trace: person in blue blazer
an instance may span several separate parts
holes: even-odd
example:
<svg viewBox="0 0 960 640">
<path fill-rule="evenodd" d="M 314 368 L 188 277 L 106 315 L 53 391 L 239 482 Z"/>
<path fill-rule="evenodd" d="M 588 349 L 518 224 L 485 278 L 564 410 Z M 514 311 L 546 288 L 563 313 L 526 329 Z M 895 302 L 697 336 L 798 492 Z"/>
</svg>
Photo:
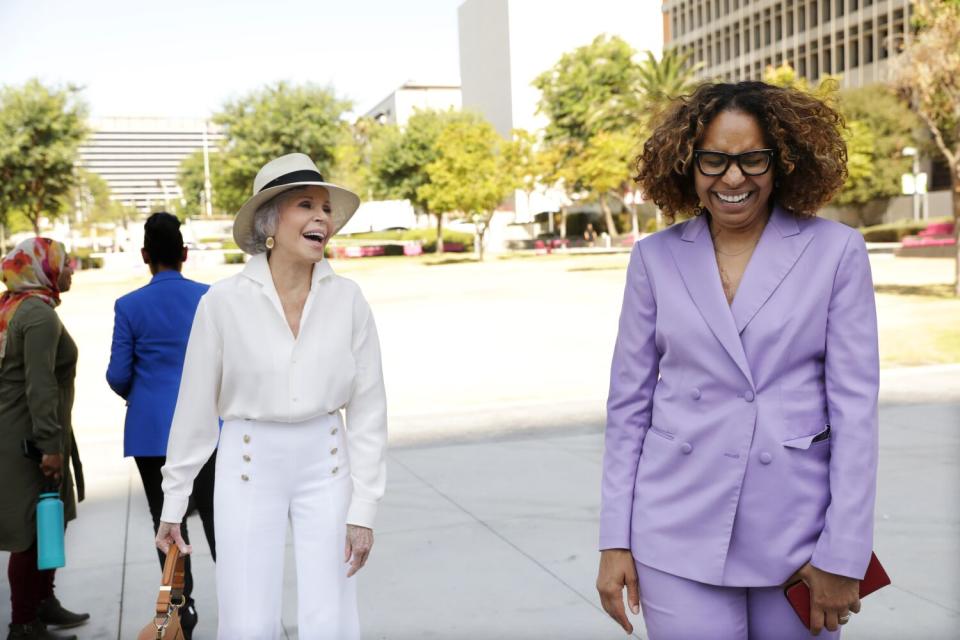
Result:
<svg viewBox="0 0 960 640">
<path fill-rule="evenodd" d="M 110 387 L 127 402 L 124 438 L 124 455 L 135 459 L 143 484 L 156 533 L 159 524 L 163 503 L 161 467 L 165 464 L 168 437 L 178 395 L 186 348 L 197 306 L 209 286 L 182 277 L 181 270 L 189 252 L 183 243 L 179 220 L 168 212 L 152 214 L 145 223 L 144 246 L 141 253 L 153 276 L 149 284 L 118 299 L 115 305 L 115 319 L 111 356 L 106 376 Z M 195 480 L 191 504 L 199 513 L 212 555 L 216 559 L 213 500 L 215 451 Z M 185 592 L 187 603 L 181 611 L 182 624 L 188 639 L 197 621 L 196 610 L 191 596 L 193 585 L 190 556 L 186 556 Z M 161 568 L 166 557 L 158 550 Z M 185 521 L 181 533 L 187 539 Z"/>
</svg>

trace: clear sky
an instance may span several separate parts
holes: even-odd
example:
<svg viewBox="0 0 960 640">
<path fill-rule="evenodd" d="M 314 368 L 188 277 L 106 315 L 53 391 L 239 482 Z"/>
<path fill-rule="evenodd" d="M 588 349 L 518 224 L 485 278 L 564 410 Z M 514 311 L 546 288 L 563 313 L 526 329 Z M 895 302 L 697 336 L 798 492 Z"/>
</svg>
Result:
<svg viewBox="0 0 960 640">
<path fill-rule="evenodd" d="M 224 0 L 0 0 L 0 85 L 20 84 L 34 76 L 47 83 L 74 83 L 84 87 L 83 95 L 94 116 L 131 116 L 206 117 L 226 101 L 278 80 L 332 85 L 338 96 L 353 100 L 355 112 L 365 112 L 406 80 L 459 83 L 457 8 L 463 0 Z"/>
</svg>

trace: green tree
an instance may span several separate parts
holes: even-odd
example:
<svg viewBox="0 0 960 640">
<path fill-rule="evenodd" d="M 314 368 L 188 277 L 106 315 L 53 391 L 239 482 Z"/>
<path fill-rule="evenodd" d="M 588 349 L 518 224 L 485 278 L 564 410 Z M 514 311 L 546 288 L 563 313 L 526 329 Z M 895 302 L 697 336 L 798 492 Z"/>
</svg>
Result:
<svg viewBox="0 0 960 640">
<path fill-rule="evenodd" d="M 612 236 L 616 236 L 617 232 L 609 199 L 613 197 L 623 203 L 623 194 L 631 172 L 631 161 L 636 155 L 638 143 L 636 138 L 628 132 L 601 132 L 591 138 L 584 149 L 570 164 L 569 170 L 576 176 L 579 182 L 592 196 L 597 198 L 604 216 L 607 232 Z"/>
<path fill-rule="evenodd" d="M 62 209 L 68 211 L 75 211 L 79 214 L 75 221 L 80 227 L 87 228 L 94 224 L 115 223 L 123 222 L 128 219 L 129 211 L 119 202 L 112 199 L 109 186 L 105 180 L 98 175 L 84 169 L 78 169 L 76 173 L 76 182 L 63 198 Z"/>
<path fill-rule="evenodd" d="M 839 95 L 839 107 L 848 123 L 849 179 L 843 190 L 834 201 L 841 206 L 850 206 L 857 211 L 862 224 L 874 224 L 878 221 L 868 205 L 874 201 L 899 195 L 901 187 L 901 175 L 910 170 L 910 160 L 902 155 L 904 147 L 921 145 L 915 134 L 922 125 L 916 116 L 888 85 L 874 84 L 860 88 L 841 91 Z M 858 154 L 869 153 L 869 164 L 863 163 L 858 167 Z"/>
<path fill-rule="evenodd" d="M 479 257 L 483 261 L 483 238 L 496 208 L 518 183 L 512 168 L 508 166 L 502 150 L 507 144 L 489 123 L 484 121 L 458 119 L 447 122 L 437 139 L 438 157 L 425 168 L 430 181 L 418 188 L 418 197 L 425 201 L 431 211 L 457 214 L 471 217 L 476 224 L 479 237 Z M 438 240 L 442 229 L 438 226 Z"/>
<path fill-rule="evenodd" d="M 639 92 L 640 82 L 640 69 L 633 59 L 635 52 L 621 37 L 600 35 L 590 44 L 564 54 L 554 66 L 537 77 L 532 84 L 542 93 L 537 111 L 550 119 L 544 130 L 544 140 L 549 145 L 574 143 L 568 151 L 574 153 L 585 145 L 589 138 L 602 131 L 634 131 L 642 110 Z"/>
<path fill-rule="evenodd" d="M 524 129 L 514 129 L 511 133 L 511 139 L 504 144 L 502 152 L 505 164 L 517 188 L 523 191 L 527 200 L 527 208 L 530 209 L 530 197 L 537 187 L 545 183 L 550 170 L 550 157 L 542 151 L 542 144 L 537 135 Z"/>
<path fill-rule="evenodd" d="M 898 100 L 890 89 L 882 85 L 874 85 L 846 91 L 839 91 L 839 77 L 826 75 L 815 85 L 811 85 L 804 77 L 798 76 L 788 63 L 776 68 L 768 66 L 763 81 L 779 86 L 789 87 L 815 95 L 840 111 L 847 123 L 843 133 L 848 153 L 848 179 L 833 201 L 834 205 L 850 207 L 857 214 L 862 224 L 874 224 L 876 211 L 871 212 L 870 205 L 879 199 L 888 198 L 898 194 L 900 189 L 900 176 L 909 165 L 902 156 L 901 150 L 910 143 L 916 119 Z"/>
<path fill-rule="evenodd" d="M 700 66 L 690 64 L 689 56 L 670 49 L 659 58 L 648 52 L 640 62 L 635 60 L 635 51 L 621 38 L 602 35 L 589 44 L 564 54 L 554 66 L 536 78 L 533 85 L 542 92 L 538 112 L 550 118 L 544 132 L 543 152 L 551 170 L 543 172 L 544 180 L 562 186 L 573 199 L 586 192 L 598 199 L 605 218 L 608 232 L 615 237 L 618 233 L 610 206 L 611 198 L 625 207 L 624 196 L 629 187 L 632 170 L 632 157 L 647 134 L 650 118 L 677 97 L 691 92 L 697 85 L 696 74 Z M 635 207 L 629 206 L 631 213 L 636 216 Z"/>
<path fill-rule="evenodd" d="M 475 113 L 465 112 L 429 110 L 416 110 L 403 129 L 388 124 L 379 132 L 371 149 L 371 160 L 370 177 L 371 190 L 375 197 L 409 200 L 417 211 L 423 213 L 434 213 L 437 217 L 438 236 L 437 253 L 443 253 L 442 230 L 444 212 L 432 210 L 429 202 L 420 189 L 430 183 L 432 178 L 426 168 L 440 156 L 441 149 L 438 141 L 446 126 L 452 123 L 463 123 L 478 122 L 479 118 Z"/>
<path fill-rule="evenodd" d="M 250 189 L 256 174 L 263 165 L 276 157 L 293 152 L 303 152 L 315 161 L 320 171 L 326 176 L 330 174 L 335 161 L 335 150 L 342 141 L 347 123 L 342 119 L 345 112 L 351 108 L 351 103 L 336 97 L 332 89 L 309 84 L 296 85 L 281 82 L 256 91 L 227 104 L 212 120 L 223 128 L 224 137 L 218 174 L 223 174 L 216 202 L 226 211 L 236 212 L 250 194 Z"/>
<path fill-rule="evenodd" d="M 228 214 L 236 211 L 239 206 L 232 206 L 237 202 L 241 203 L 250 196 L 250 190 L 252 182 L 242 189 L 227 181 L 224 169 L 224 159 L 226 152 L 219 149 L 208 152 L 210 172 L 213 211 L 218 214 Z M 195 215 L 204 213 L 205 182 L 203 153 L 201 149 L 185 157 L 180 164 L 178 174 L 178 183 L 182 190 L 186 211 Z"/>
<path fill-rule="evenodd" d="M 560 185 L 573 197 L 586 191 L 599 198 L 607 222 L 608 232 L 615 237 L 618 233 L 607 200 L 610 189 L 618 188 L 630 178 L 629 164 L 623 155 L 641 138 L 647 121 L 644 82 L 654 88 L 656 71 L 646 66 L 648 75 L 645 80 L 640 66 L 634 60 L 635 51 L 621 38 L 600 35 L 590 44 L 564 54 L 553 67 L 536 78 L 533 84 L 542 92 L 537 111 L 549 117 L 549 121 L 544 130 L 544 152 L 552 168 L 546 172 L 546 180 Z M 616 178 L 611 177 L 611 172 L 618 173 Z"/>
<path fill-rule="evenodd" d="M 331 180 L 353 190 L 367 199 L 373 199 L 375 186 L 372 172 L 372 165 L 375 148 L 381 145 L 381 139 L 388 137 L 395 127 L 387 127 L 368 117 L 361 117 L 344 129 L 341 140 L 334 150 L 334 166 L 331 173 Z"/>
<path fill-rule="evenodd" d="M 87 110 L 79 95 L 78 87 L 53 88 L 45 86 L 37 79 L 31 79 L 21 87 L 7 87 L 0 90 L 0 218 L 3 222 L 14 212 L 18 212 L 27 218 L 36 234 L 40 233 L 39 224 L 41 217 L 55 218 L 63 210 L 64 197 L 75 183 L 74 165 L 80 145 L 87 133 L 85 123 Z"/>
<path fill-rule="evenodd" d="M 875 159 L 877 155 L 876 135 L 863 121 L 849 120 L 843 134 L 847 149 L 847 166 L 848 176 L 841 192 L 834 198 L 833 203 L 840 206 L 848 205 L 863 206 L 882 194 L 877 188 L 878 177 Z"/>
<path fill-rule="evenodd" d="M 676 49 L 667 49 L 658 61 L 651 52 L 647 51 L 644 58 L 638 65 L 638 89 L 645 112 L 653 114 L 660 111 L 676 98 L 693 92 L 699 83 L 695 74 L 703 67 L 703 63 L 690 64 L 691 53 L 682 54 Z"/>
<path fill-rule="evenodd" d="M 416 196 L 416 187 L 420 185 L 414 178 L 430 161 L 422 162 L 429 150 L 421 145 L 411 148 L 411 139 L 404 140 L 404 132 L 395 124 L 378 124 L 379 130 L 372 140 L 370 151 L 370 165 L 367 180 L 368 189 L 374 198 L 385 199 L 409 199 L 413 204 Z M 415 114 L 410 118 L 416 123 L 423 125 L 419 110 L 415 110 Z M 439 133 L 439 128 L 431 139 L 434 140 Z"/>
<path fill-rule="evenodd" d="M 919 0 L 914 3 L 914 23 L 917 33 L 905 50 L 895 74 L 895 84 L 908 100 L 930 132 L 938 149 L 946 160 L 950 171 L 953 213 L 957 254 L 955 270 L 955 294 L 960 298 L 960 47 L 960 0 Z"/>
<path fill-rule="evenodd" d="M 789 63 L 785 63 L 778 67 L 768 66 L 764 71 L 763 81 L 776 86 L 792 88 L 812 94 L 831 105 L 836 106 L 840 81 L 840 76 L 827 74 L 822 75 L 815 86 L 811 86 L 807 79 L 798 75 Z"/>
</svg>

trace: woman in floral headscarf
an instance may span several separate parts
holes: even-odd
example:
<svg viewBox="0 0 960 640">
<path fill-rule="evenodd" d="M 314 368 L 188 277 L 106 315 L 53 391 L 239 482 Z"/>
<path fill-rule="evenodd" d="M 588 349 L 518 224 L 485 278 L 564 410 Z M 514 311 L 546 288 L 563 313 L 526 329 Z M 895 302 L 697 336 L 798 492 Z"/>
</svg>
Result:
<svg viewBox="0 0 960 640">
<path fill-rule="evenodd" d="M 0 264 L 6 291 L 0 297 L 0 550 L 11 551 L 8 568 L 12 608 L 11 640 L 58 637 L 46 633 L 46 625 L 75 626 L 88 620 L 89 614 L 76 614 L 63 609 L 53 594 L 54 570 L 39 571 L 37 567 L 35 505 L 42 486 L 48 481 L 59 482 L 67 521 L 76 517 L 76 503 L 70 462 L 74 447 L 71 421 L 77 354 L 76 346 L 55 312 L 61 293 L 69 290 L 73 271 L 64 244 L 45 238 L 31 238 L 20 243 Z M 82 476 L 76 466 L 78 496 L 82 499 Z M 25 446 L 36 452 L 35 459 L 25 456 Z"/>
</svg>

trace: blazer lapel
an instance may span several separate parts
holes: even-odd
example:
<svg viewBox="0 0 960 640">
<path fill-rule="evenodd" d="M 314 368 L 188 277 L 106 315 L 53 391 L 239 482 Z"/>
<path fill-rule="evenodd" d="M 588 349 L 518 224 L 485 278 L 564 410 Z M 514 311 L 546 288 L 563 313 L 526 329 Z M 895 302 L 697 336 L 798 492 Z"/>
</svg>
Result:
<svg viewBox="0 0 960 640">
<path fill-rule="evenodd" d="M 670 249 L 685 286 L 704 320 L 717 339 L 742 371 L 752 386 L 753 382 L 747 359 L 722 287 L 712 242 L 705 218 L 701 216 L 686 223 L 683 233 L 678 240 L 670 243 Z"/>
<path fill-rule="evenodd" d="M 812 238 L 812 234 L 801 234 L 796 216 L 776 205 L 749 262 L 737 290 L 731 309 L 738 334 L 742 334 L 747 325 L 766 302 L 790 271 Z"/>
</svg>

